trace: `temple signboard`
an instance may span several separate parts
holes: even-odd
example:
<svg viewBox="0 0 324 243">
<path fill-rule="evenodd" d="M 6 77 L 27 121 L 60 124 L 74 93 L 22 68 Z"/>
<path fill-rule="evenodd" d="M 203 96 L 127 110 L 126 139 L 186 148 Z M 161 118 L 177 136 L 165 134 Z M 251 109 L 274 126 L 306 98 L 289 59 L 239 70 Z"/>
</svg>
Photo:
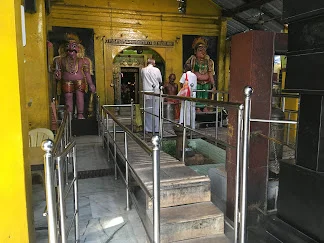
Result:
<svg viewBox="0 0 324 243">
<path fill-rule="evenodd" d="M 106 43 L 113 45 L 139 46 L 151 46 L 168 47 L 172 47 L 174 46 L 174 42 L 172 41 L 166 41 L 148 40 L 141 40 L 123 39 L 108 39 L 107 38 Z"/>
</svg>

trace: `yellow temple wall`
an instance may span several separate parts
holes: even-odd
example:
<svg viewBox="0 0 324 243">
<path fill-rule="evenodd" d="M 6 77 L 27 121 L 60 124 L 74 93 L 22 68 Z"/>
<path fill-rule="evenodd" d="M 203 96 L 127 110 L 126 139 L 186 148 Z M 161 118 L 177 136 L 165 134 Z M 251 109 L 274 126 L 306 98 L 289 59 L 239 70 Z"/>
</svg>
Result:
<svg viewBox="0 0 324 243">
<path fill-rule="evenodd" d="M 24 72 L 24 48 L 22 44 L 21 14 L 20 7 L 21 1 L 11 0 L 1 1 L 0 16 L 1 20 L 0 25 L 1 32 L 0 37 L 1 52 L 0 65 L 2 69 L 0 76 L 4 90 L 1 94 L 0 99 L 1 120 L 0 131 L 1 135 L 0 144 L 0 206 L 1 204 L 0 213 L 1 217 L 0 222 L 0 243 L 22 243 L 35 242 L 33 219 L 33 213 L 31 199 L 31 181 L 30 166 L 26 161 L 28 149 L 28 121 L 26 103 L 26 84 Z"/>
<path fill-rule="evenodd" d="M 27 111 L 30 129 L 40 127 L 49 128 L 49 93 L 48 95 L 49 87 L 48 74 L 46 41 L 47 37 L 46 22 L 45 3 L 41 0 L 37 0 L 36 3 L 37 12 L 33 14 L 25 13 L 26 31 L 26 45 L 24 48 L 24 70 L 26 91 Z"/>
<path fill-rule="evenodd" d="M 47 26 L 50 31 L 53 26 L 83 28 L 90 28 L 94 29 L 94 48 L 96 81 L 97 91 L 102 103 L 110 104 L 114 102 L 113 88 L 111 85 L 113 77 L 112 63 L 115 56 L 129 46 L 116 46 L 104 42 L 108 39 L 116 39 L 157 40 L 172 41 L 175 43 L 173 47 L 158 47 L 150 46 L 150 48 L 156 51 L 165 60 L 165 71 L 166 77 L 171 73 L 175 73 L 179 78 L 182 74 L 182 35 L 218 36 L 218 60 L 215 60 L 215 70 L 220 77 L 218 87 L 223 88 L 225 79 L 224 70 L 225 66 L 224 61 L 225 49 L 226 21 L 221 19 L 221 10 L 211 1 L 192 1 L 187 3 L 186 14 L 182 14 L 178 12 L 178 2 L 174 0 L 156 1 L 141 0 L 133 1 L 117 1 L 119 0 L 108 1 L 64 0 L 64 2 L 54 4 L 51 9 L 51 13 L 48 17 Z"/>
</svg>

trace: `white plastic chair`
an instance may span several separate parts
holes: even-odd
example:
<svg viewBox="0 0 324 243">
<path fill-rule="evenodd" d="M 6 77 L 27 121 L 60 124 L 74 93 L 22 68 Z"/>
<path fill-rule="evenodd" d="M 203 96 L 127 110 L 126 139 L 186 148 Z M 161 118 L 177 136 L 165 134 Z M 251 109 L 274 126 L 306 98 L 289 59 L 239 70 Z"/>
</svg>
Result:
<svg viewBox="0 0 324 243">
<path fill-rule="evenodd" d="M 48 139 L 54 140 L 54 135 L 52 131 L 46 128 L 35 128 L 37 129 L 30 130 L 29 133 L 29 147 L 40 147 L 43 140 Z M 42 181 L 42 184 L 45 192 L 45 176 L 44 170 L 38 169 L 36 170 L 32 170 L 31 173 L 32 177 L 35 176 L 40 176 Z M 46 193 L 45 193 L 45 197 L 46 197 Z M 45 208 L 45 210 L 44 213 L 46 210 Z"/>
<path fill-rule="evenodd" d="M 29 133 L 29 147 L 40 147 L 43 140 L 48 139 L 54 140 L 54 135 L 52 131 L 46 128 L 35 128 L 37 129 L 30 130 Z"/>
</svg>

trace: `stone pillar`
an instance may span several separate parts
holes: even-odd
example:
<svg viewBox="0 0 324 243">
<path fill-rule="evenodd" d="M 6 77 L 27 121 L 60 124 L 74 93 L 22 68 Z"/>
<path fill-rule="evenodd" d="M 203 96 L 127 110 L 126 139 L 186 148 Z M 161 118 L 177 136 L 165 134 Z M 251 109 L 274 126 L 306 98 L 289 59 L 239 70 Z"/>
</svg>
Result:
<svg viewBox="0 0 324 243">
<path fill-rule="evenodd" d="M 250 32 L 240 34 L 233 36 L 231 46 L 231 73 L 229 91 L 230 102 L 244 103 L 243 88 L 248 85 L 254 88 L 254 92 L 252 98 L 251 118 L 270 119 L 273 65 L 274 45 L 275 33 L 260 31 L 248 31 Z M 264 211 L 266 203 L 268 172 L 268 140 L 258 136 L 251 136 L 250 154 L 248 170 L 248 193 L 247 198 L 248 202 L 248 221 L 251 214 L 251 209 L 257 207 Z M 232 220 L 234 215 L 235 189 L 236 161 L 236 149 L 228 149 L 226 166 L 227 170 L 227 203 L 226 216 Z M 237 112 L 229 111 L 229 144 L 236 146 Z M 251 134 L 256 131 L 260 132 L 265 135 L 269 134 L 269 123 L 251 123 Z"/>
<path fill-rule="evenodd" d="M 176 135 L 176 158 L 181 161 L 182 159 L 183 140 L 183 127 L 179 125 L 174 125 L 173 128 Z"/>
</svg>

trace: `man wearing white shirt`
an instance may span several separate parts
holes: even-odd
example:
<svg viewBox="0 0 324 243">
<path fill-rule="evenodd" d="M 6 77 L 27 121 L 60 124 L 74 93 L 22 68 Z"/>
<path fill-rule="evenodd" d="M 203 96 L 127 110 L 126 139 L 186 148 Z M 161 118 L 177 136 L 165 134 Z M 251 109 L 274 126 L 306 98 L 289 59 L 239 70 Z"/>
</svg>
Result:
<svg viewBox="0 0 324 243">
<path fill-rule="evenodd" d="M 185 124 L 187 127 L 187 125 L 191 126 L 191 128 L 195 129 L 195 123 L 196 113 L 195 106 L 195 102 L 187 102 L 186 112 L 185 110 L 184 112 L 184 101 L 182 101 L 181 104 L 180 116 L 180 120 L 179 122 L 183 124 L 184 122 L 184 113 L 186 116 Z M 191 71 L 191 67 L 189 63 L 186 63 L 184 67 L 184 72 L 180 80 L 180 84 L 181 88 L 185 82 L 187 76 L 188 83 L 190 90 L 190 96 L 194 98 L 196 97 L 196 92 L 191 91 L 197 89 L 197 76 L 192 72 Z"/>
<path fill-rule="evenodd" d="M 147 67 L 141 69 L 141 75 L 143 83 L 143 91 L 148 92 L 154 91 L 154 93 L 159 93 L 159 89 L 160 85 L 162 82 L 162 77 L 161 73 L 159 69 L 155 67 L 155 60 L 151 58 L 149 58 L 147 62 Z M 159 111 L 159 101 L 158 97 L 151 96 L 147 95 L 145 95 L 145 105 L 144 109 L 148 112 L 157 115 L 153 117 L 153 116 L 147 113 L 145 115 L 145 132 L 159 132 L 159 117 L 158 119 Z M 154 130 L 153 127 L 153 118 L 154 120 Z"/>
</svg>

